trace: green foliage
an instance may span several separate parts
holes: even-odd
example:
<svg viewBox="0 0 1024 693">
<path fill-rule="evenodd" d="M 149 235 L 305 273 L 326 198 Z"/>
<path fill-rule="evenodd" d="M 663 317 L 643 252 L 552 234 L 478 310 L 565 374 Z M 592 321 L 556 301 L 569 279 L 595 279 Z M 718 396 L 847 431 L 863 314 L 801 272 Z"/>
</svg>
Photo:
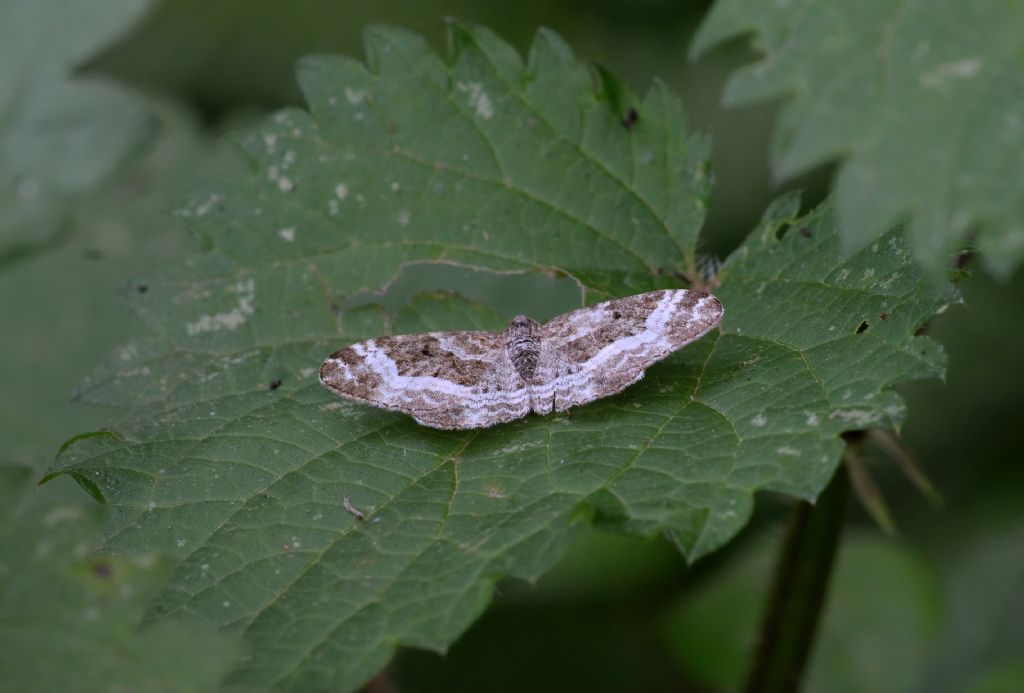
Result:
<svg viewBox="0 0 1024 693">
<path fill-rule="evenodd" d="M 943 693 L 961 690 L 1009 691 L 1020 687 L 1024 679 L 1024 605 L 1017 597 L 1024 574 L 1024 557 L 1018 548 L 1024 541 L 1024 515 L 1019 504 L 1020 473 L 1004 467 L 999 475 L 985 479 L 984 486 L 968 498 L 969 506 L 952 509 L 960 512 L 947 514 L 931 531 L 933 560 L 942 570 L 946 614 L 943 631 L 931 653 L 918 690 Z"/>
<path fill-rule="evenodd" d="M 484 29 L 453 25 L 450 56 L 443 61 L 407 32 L 375 28 L 367 34 L 368 66 L 342 58 L 309 58 L 299 72 L 311 112 L 285 111 L 238 139 L 250 172 L 201 187 L 180 212 L 204 243 L 205 253 L 149 279 L 131 300 L 153 334 L 119 349 L 82 391 L 88 399 L 128 409 L 114 432 L 70 440 L 50 474 L 69 474 L 106 500 L 112 514 L 104 543 L 107 549 L 168 551 L 182 560 L 148 614 L 151 622 L 173 615 L 199 618 L 243 637 L 254 653 L 229 679 L 239 684 L 353 688 L 384 665 L 398 643 L 442 650 L 479 615 L 503 574 L 535 579 L 560 557 L 575 521 L 590 519 L 606 528 L 643 536 L 665 531 L 690 560 L 728 541 L 748 521 L 754 492 L 769 489 L 813 500 L 839 464 L 844 429 L 899 425 L 904 409 L 891 384 L 943 372 L 942 350 L 916 329 L 956 297 L 918 275 L 896 231 L 844 259 L 828 205 L 800 218 L 796 196 L 781 199 L 714 278 L 727 311 L 723 328 L 659 366 L 627 393 L 572 412 L 479 431 L 452 433 L 419 428 L 409 418 L 335 400 L 315 382 L 320 360 L 346 343 L 395 329 L 499 327 L 500 314 L 447 293 L 421 296 L 393 315 L 367 302 L 368 291 L 381 290 L 413 263 L 451 263 L 501 272 L 544 272 L 571 278 L 593 299 L 673 285 L 677 273 L 696 276 L 698 232 L 707 198 L 706 141 L 687 135 L 680 105 L 660 83 L 640 101 L 606 75 L 595 90 L 591 74 L 551 32 L 540 33 L 525 65 L 510 48 Z M 621 118 L 634 105 L 641 118 L 629 129 Z"/>
<path fill-rule="evenodd" d="M 896 693 L 913 690 L 926 664 L 926 653 L 937 632 L 941 615 L 936 574 L 914 553 L 877 537 L 855 535 L 844 541 L 828 590 L 836 598 L 829 598 L 802 691 L 872 691 Z M 754 645 L 770 586 L 778 542 L 763 534 L 741 554 L 734 557 L 712 581 L 679 601 L 666 621 L 669 640 L 682 668 L 704 685 L 717 690 L 740 690 Z"/>
<path fill-rule="evenodd" d="M 187 239 L 159 209 L 199 164 L 210 168 L 219 149 L 198 135 L 190 116 L 176 107 L 143 99 L 100 77 L 75 74 L 76 66 L 100 45 L 129 28 L 147 3 L 122 0 L 90 8 L 78 3 L 0 2 L 0 101 L 5 115 L 0 124 L 0 305 L 0 323 L 9 326 L 0 342 L 5 387 L 0 390 L 0 427 L 5 445 L 2 460 L 39 467 L 49 462 L 61 442 L 78 431 L 103 424 L 107 416 L 97 407 L 72 407 L 68 394 L 108 351 L 141 328 L 115 299 L 130 277 L 161 261 L 183 256 Z"/>
<path fill-rule="evenodd" d="M 0 295 L 11 300 L 0 300 L 0 324 L 17 326 L 0 340 L 0 363 L 4 364 L 4 388 L 0 389 L 0 427 L 3 433 L 5 460 L 40 467 L 48 463 L 61 443 L 76 432 L 105 424 L 111 413 L 100 408 L 77 405 L 69 401 L 69 394 L 110 350 L 144 328 L 118 299 L 133 276 L 146 272 L 159 262 L 178 261 L 194 250 L 177 224 L 162 211 L 169 191 L 180 190 L 198 169 L 217 170 L 227 151 L 197 133 L 194 123 L 179 110 L 149 102 L 139 102 L 161 129 L 150 151 L 69 210 L 67 231 L 61 234 L 60 242 L 0 268 Z M 128 289 L 137 293 L 140 284 Z"/>
<path fill-rule="evenodd" d="M 807 691 L 918 691 L 922 693 L 974 690 L 1010 691 L 1020 688 L 1024 624 L 1020 602 L 1014 596 L 1024 575 L 1024 557 L 1016 549 L 1024 536 L 1024 519 L 1018 496 L 1020 473 L 988 480 L 961 502 L 895 542 L 855 530 L 844 539 L 829 587 L 829 594 L 803 686 Z M 733 690 L 740 686 L 757 637 L 775 563 L 779 560 L 777 537 L 762 533 L 754 536 L 707 581 L 683 595 L 669 612 L 665 625 L 669 646 L 689 678 L 713 689 Z"/>
<path fill-rule="evenodd" d="M 104 516 L 101 509 L 80 496 L 74 501 L 38 496 L 31 484 L 31 468 L 0 465 L 0 641 L 0 688 L 12 691 L 100 690 L 165 691 L 210 691 L 239 658 L 238 644 L 208 628 L 176 623 L 158 624 L 139 633 L 136 629 L 145 605 L 168 574 L 169 562 L 151 553 L 121 556 L 91 554 Z"/>
<path fill-rule="evenodd" d="M 725 90 L 727 104 L 740 104 L 782 96 L 793 97 L 783 110 L 772 146 L 776 176 L 786 178 L 837 157 L 848 156 L 836 178 L 836 207 L 846 247 L 860 248 L 881 236 L 895 222 L 909 217 L 907 232 L 915 255 L 938 277 L 948 269 L 951 255 L 971 236 L 991 272 L 1006 278 L 1024 258 L 1024 208 L 1019 183 L 1024 174 L 1024 32 L 1024 5 L 1017 1 L 996 4 L 883 0 L 832 4 L 826 10 L 809 0 L 781 4 L 742 0 L 717 1 L 692 45 L 696 54 L 733 35 L 755 32 L 755 47 L 765 59 L 737 72 Z"/>
<path fill-rule="evenodd" d="M 125 91 L 100 79 L 71 79 L 74 68 L 100 46 L 130 27 L 148 4 L 142 0 L 118 0 L 90 5 L 73 2 L 46 3 L 29 0 L 5 0 L 0 6 L 4 21 L 0 22 L 0 128 L 0 266 L 52 244 L 67 226 L 69 210 L 77 197 L 101 184 L 149 136 L 151 123 L 140 103 Z"/>
</svg>

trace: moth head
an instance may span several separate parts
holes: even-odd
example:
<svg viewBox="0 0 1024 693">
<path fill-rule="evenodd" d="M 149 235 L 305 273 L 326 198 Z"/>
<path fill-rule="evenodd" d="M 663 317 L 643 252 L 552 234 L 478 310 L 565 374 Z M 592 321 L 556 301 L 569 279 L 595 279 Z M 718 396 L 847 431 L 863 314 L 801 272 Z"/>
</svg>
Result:
<svg viewBox="0 0 1024 693">
<path fill-rule="evenodd" d="M 521 330 L 529 329 L 539 325 L 535 320 L 523 315 L 517 315 L 512 320 L 510 324 L 510 329 Z"/>
</svg>

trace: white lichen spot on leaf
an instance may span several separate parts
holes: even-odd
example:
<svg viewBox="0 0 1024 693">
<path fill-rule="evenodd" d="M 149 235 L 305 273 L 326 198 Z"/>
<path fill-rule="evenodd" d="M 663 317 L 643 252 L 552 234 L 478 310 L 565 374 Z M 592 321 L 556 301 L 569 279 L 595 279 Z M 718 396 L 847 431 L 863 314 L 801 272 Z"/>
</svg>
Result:
<svg viewBox="0 0 1024 693">
<path fill-rule="evenodd" d="M 205 216 L 207 214 L 216 206 L 222 202 L 223 198 L 219 193 L 211 193 L 205 201 L 196 206 L 194 213 L 196 217 L 200 218 Z"/>
<path fill-rule="evenodd" d="M 879 423 L 879 417 L 877 412 L 868 410 L 850 409 L 846 410 L 838 409 L 832 412 L 829 416 L 830 419 L 837 419 L 854 428 L 867 428 L 875 425 Z"/>
<path fill-rule="evenodd" d="M 468 94 L 468 105 L 473 108 L 477 116 L 485 120 L 490 120 L 494 114 L 494 110 L 493 105 L 489 96 L 484 90 L 482 84 L 478 82 L 457 82 L 456 87 L 459 91 Z"/>
<path fill-rule="evenodd" d="M 358 105 L 368 98 L 369 92 L 365 89 L 356 89 L 349 87 L 344 89 L 345 97 L 348 103 L 353 106 Z"/>
<path fill-rule="evenodd" d="M 248 316 L 254 314 L 255 281 L 251 279 L 238 281 L 230 290 L 237 295 L 238 305 L 229 311 L 213 314 L 203 314 L 197 321 L 186 323 L 186 333 L 190 336 L 196 336 L 203 333 L 217 331 L 225 329 L 233 330 L 244 324 Z"/>
<path fill-rule="evenodd" d="M 956 61 L 940 64 L 928 72 L 921 75 L 919 82 L 922 87 L 929 89 L 940 89 L 946 87 L 951 81 L 973 79 L 982 69 L 984 62 L 981 57 L 972 57 Z"/>
</svg>

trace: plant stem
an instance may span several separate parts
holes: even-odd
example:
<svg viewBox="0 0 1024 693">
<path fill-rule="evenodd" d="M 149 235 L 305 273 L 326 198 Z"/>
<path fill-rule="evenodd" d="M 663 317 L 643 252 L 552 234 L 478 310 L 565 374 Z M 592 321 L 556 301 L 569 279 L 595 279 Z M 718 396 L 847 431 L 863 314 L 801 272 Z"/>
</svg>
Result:
<svg viewBox="0 0 1024 693">
<path fill-rule="evenodd" d="M 746 693 L 777 693 L 797 690 L 812 646 L 816 627 L 824 604 L 828 581 L 839 540 L 849 493 L 849 479 L 845 470 L 840 468 L 815 505 L 802 501 L 796 509 L 788 529 L 785 543 L 776 572 L 771 597 L 761 629 L 759 645 L 745 685 Z"/>
</svg>

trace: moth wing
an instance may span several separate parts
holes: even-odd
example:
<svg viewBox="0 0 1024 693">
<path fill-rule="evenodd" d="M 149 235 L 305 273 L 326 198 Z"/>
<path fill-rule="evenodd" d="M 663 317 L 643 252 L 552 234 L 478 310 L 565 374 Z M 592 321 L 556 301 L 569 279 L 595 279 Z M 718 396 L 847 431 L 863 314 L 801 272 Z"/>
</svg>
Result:
<svg viewBox="0 0 1024 693">
<path fill-rule="evenodd" d="M 483 427 L 520 418 L 529 412 L 529 392 L 516 373 L 507 355 L 504 334 L 484 331 L 437 332 L 376 338 L 351 345 L 332 354 L 321 367 L 320 379 L 325 386 L 344 398 L 411 415 L 421 424 L 441 429 L 461 429 Z"/>
<path fill-rule="evenodd" d="M 545 380 L 545 389 L 535 396 L 546 398 L 549 407 L 559 411 L 617 393 L 639 380 L 649 366 L 704 335 L 718 325 L 724 312 L 721 302 L 713 295 L 696 291 L 679 289 L 656 291 L 596 304 L 558 316 L 542 326 L 542 346 L 538 367 Z"/>
</svg>

